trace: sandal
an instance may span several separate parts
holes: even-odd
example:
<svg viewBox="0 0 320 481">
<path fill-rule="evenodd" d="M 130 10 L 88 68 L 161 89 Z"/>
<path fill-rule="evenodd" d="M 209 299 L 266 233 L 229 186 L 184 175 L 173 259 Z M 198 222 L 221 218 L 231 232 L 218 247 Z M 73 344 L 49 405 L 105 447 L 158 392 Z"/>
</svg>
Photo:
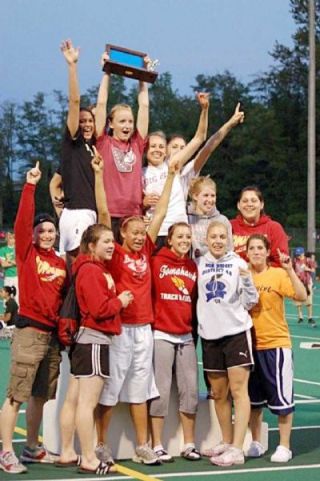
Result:
<svg viewBox="0 0 320 481">
<path fill-rule="evenodd" d="M 186 451 L 181 452 L 181 456 L 186 459 L 192 461 L 196 461 L 201 459 L 201 455 L 199 451 L 194 447 L 190 447 L 185 450 Z"/>
<path fill-rule="evenodd" d="M 104 475 L 108 474 L 111 469 L 111 466 L 101 461 L 97 467 L 98 468 L 93 469 L 89 469 L 81 467 L 81 464 L 78 470 L 78 473 L 85 474 L 89 474 Z"/>
<path fill-rule="evenodd" d="M 62 468 L 64 468 L 78 466 L 82 465 L 81 464 L 81 456 L 79 455 L 77 455 L 76 459 L 66 462 L 61 461 L 57 461 L 53 464 L 57 467 Z"/>
</svg>

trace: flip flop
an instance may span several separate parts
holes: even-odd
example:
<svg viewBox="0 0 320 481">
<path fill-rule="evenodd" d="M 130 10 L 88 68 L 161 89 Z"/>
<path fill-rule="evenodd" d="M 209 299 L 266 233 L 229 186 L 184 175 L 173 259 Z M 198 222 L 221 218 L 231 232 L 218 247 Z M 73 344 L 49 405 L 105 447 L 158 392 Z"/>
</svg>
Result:
<svg viewBox="0 0 320 481">
<path fill-rule="evenodd" d="M 81 456 L 79 455 L 77 455 L 77 458 L 71 461 L 65 462 L 59 461 L 55 462 L 55 466 L 60 468 L 64 468 L 71 467 L 80 466 L 81 462 Z"/>
<path fill-rule="evenodd" d="M 89 469 L 81 467 L 81 464 L 78 470 L 78 473 L 83 474 L 89 474 L 104 475 L 108 474 L 111 468 L 111 466 L 101 461 L 97 467 L 98 468 L 93 469 Z"/>
</svg>

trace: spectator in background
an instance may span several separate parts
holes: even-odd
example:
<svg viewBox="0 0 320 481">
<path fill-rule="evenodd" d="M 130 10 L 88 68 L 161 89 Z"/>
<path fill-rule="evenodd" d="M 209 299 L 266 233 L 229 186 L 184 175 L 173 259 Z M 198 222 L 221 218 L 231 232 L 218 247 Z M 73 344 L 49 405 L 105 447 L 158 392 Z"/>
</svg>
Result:
<svg viewBox="0 0 320 481">
<path fill-rule="evenodd" d="M 9 231 L 6 234 L 6 245 L 0 248 L 0 258 L 1 266 L 4 272 L 4 286 L 14 286 L 16 290 L 16 300 L 18 304 L 18 283 L 17 270 L 15 256 L 15 236 L 13 232 Z"/>
<path fill-rule="evenodd" d="M 1 318 L 0 324 L 3 320 L 4 326 L 14 326 L 15 324 L 17 314 L 18 310 L 18 305 L 15 299 L 16 292 L 16 288 L 13 286 L 9 286 L 5 285 L 0 291 L 0 297 L 4 300 L 5 304 L 5 311 Z"/>
<path fill-rule="evenodd" d="M 304 302 L 296 301 L 295 304 L 298 310 L 298 324 L 303 323 L 303 313 L 302 306 L 306 306 L 307 308 L 308 324 L 312 327 L 316 327 L 316 323 L 312 317 L 313 300 L 312 287 L 312 268 L 310 267 L 309 260 L 306 258 L 304 248 L 302 247 L 298 247 L 294 249 L 293 267 L 298 277 L 301 281 L 306 289 L 307 293 L 307 298 Z"/>
<path fill-rule="evenodd" d="M 307 260 L 308 258 L 309 267 L 311 270 L 312 288 L 315 289 L 316 289 L 316 272 L 318 265 L 316 259 L 315 253 L 313 252 L 307 252 L 306 255 Z"/>
</svg>

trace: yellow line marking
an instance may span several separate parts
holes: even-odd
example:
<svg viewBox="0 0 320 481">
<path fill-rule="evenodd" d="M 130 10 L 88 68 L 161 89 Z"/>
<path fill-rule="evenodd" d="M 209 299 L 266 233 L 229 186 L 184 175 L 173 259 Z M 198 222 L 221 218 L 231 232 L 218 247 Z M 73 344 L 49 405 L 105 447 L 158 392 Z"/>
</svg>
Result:
<svg viewBox="0 0 320 481">
<path fill-rule="evenodd" d="M 115 465 L 115 466 L 118 472 L 142 481 L 160 481 L 159 478 L 154 478 L 156 477 L 149 476 L 138 471 L 127 468 L 118 464 Z M 16 426 L 14 430 L 17 433 L 26 436 L 28 432 L 24 429 L 17 426 Z M 39 435 L 39 441 L 41 442 L 43 441 L 43 437 Z"/>
<path fill-rule="evenodd" d="M 116 464 L 115 466 L 117 470 L 117 472 L 127 475 L 139 480 L 144 481 L 160 481 L 160 479 L 142 473 L 135 470 L 130 469 L 126 467 Z"/>
<path fill-rule="evenodd" d="M 21 428 L 17 426 L 14 428 L 14 432 L 16 432 L 18 434 L 25 436 L 27 435 L 27 431 L 23 428 Z M 38 438 L 39 442 L 43 442 L 43 437 L 39 435 Z"/>
</svg>

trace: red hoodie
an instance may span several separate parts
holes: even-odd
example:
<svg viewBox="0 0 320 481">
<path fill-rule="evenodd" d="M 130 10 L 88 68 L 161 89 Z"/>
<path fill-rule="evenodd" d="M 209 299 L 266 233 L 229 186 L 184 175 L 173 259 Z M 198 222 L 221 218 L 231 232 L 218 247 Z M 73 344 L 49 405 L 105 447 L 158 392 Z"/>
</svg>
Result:
<svg viewBox="0 0 320 481">
<path fill-rule="evenodd" d="M 269 256 L 270 265 L 274 267 L 280 267 L 279 257 L 277 251 L 277 249 L 284 253 L 289 254 L 288 241 L 288 237 L 283 228 L 278 222 L 274 221 L 267 215 L 261 215 L 257 223 L 253 225 L 246 224 L 243 218 L 240 214 L 235 218 L 230 221 L 232 226 L 234 251 L 247 261 L 248 259 L 246 255 L 246 244 L 249 237 L 254 234 L 261 234 L 266 236 L 270 243 L 270 258 Z"/>
<path fill-rule="evenodd" d="M 48 250 L 42 249 L 33 243 L 33 225 L 35 209 L 34 195 L 36 185 L 26 183 L 22 192 L 14 228 L 16 240 L 16 259 L 18 272 L 19 292 L 19 316 L 27 318 L 30 322 L 29 325 L 45 331 L 51 331 L 55 329 L 59 309 L 62 303 L 62 296 L 66 280 L 66 266 L 64 260 L 56 255 L 54 249 Z M 19 328 L 19 319 L 17 323 Z"/>
<path fill-rule="evenodd" d="M 81 326 L 87 327 L 107 334 L 120 334 L 121 330 L 121 323 L 119 313 L 122 308 L 122 304 L 116 293 L 114 282 L 104 263 L 93 259 L 90 255 L 80 254 L 77 258 L 73 265 L 73 271 L 76 275 L 76 293 L 81 315 Z"/>
<path fill-rule="evenodd" d="M 197 268 L 195 263 L 189 257 L 180 258 L 167 247 L 163 247 L 152 259 L 153 289 L 154 315 L 154 319 L 153 329 L 163 331 L 172 334 L 186 334 L 192 331 L 191 323 L 193 315 L 193 303 L 195 299 L 197 279 Z"/>
</svg>

